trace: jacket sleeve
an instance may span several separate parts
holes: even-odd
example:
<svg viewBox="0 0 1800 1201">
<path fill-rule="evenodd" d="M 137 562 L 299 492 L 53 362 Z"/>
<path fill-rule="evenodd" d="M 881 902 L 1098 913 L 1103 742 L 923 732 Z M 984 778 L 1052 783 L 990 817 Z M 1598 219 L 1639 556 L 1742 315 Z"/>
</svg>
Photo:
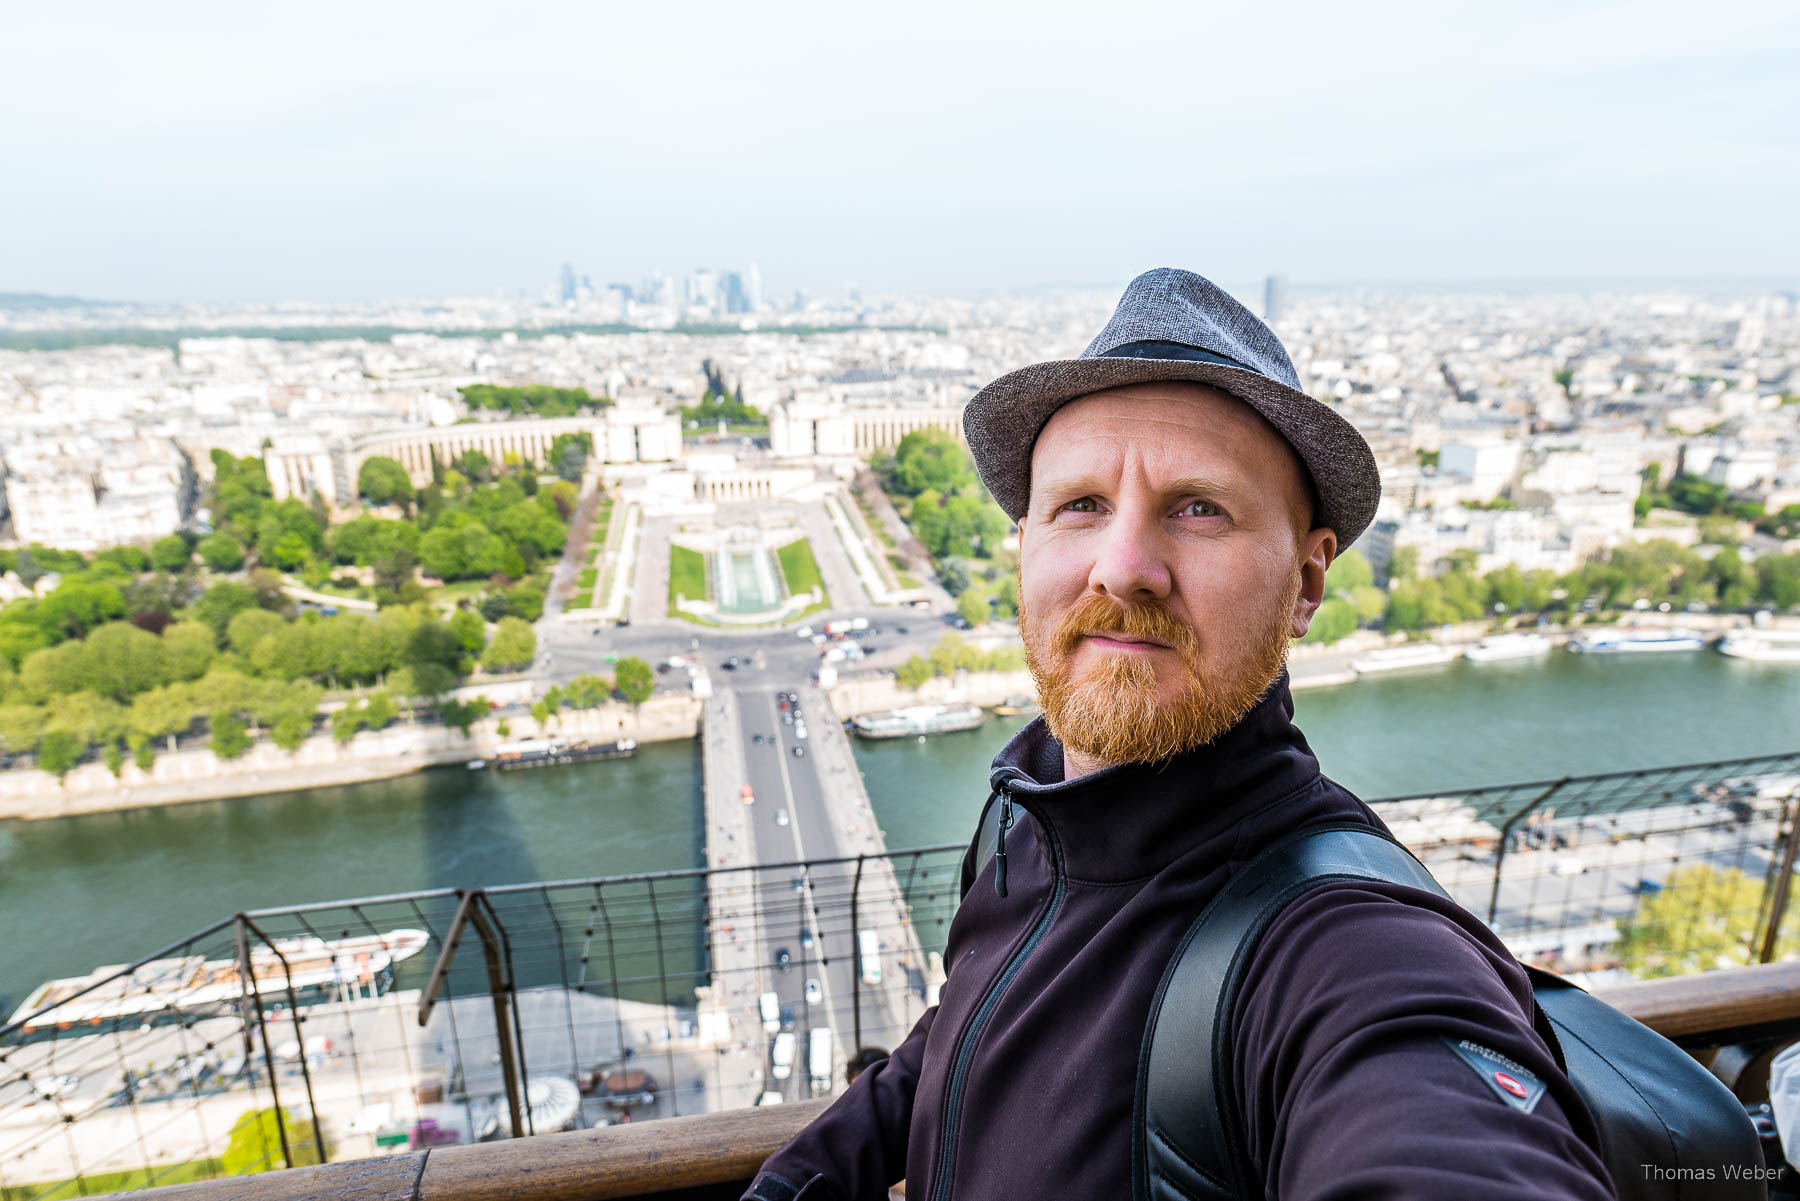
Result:
<svg viewBox="0 0 1800 1201">
<path fill-rule="evenodd" d="M 890 1186 L 903 1178 L 914 1095 L 929 1030 L 938 1010 L 935 1006 L 926 1011 L 900 1046 L 886 1059 L 868 1068 L 815 1120 L 766 1160 L 742 1201 L 883 1201 Z"/>
<path fill-rule="evenodd" d="M 1289 1201 L 1361 1198 L 1515 1201 L 1519 1198 L 1605 1201 L 1613 1196 L 1591 1115 L 1532 1026 L 1530 981 L 1497 938 L 1471 915 L 1435 896 L 1399 885 L 1360 882 L 1323 885 L 1294 902 L 1272 923 L 1257 950 L 1236 1004 L 1234 1078 L 1246 1142 L 1268 1197 Z M 1510 1100 L 1501 1090 L 1531 1094 Z"/>
</svg>

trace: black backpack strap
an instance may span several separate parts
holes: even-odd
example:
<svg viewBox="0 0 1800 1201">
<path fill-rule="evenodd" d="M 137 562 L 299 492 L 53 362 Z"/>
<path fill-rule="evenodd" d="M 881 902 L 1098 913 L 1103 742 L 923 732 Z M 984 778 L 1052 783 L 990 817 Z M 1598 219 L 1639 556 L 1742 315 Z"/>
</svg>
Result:
<svg viewBox="0 0 1800 1201">
<path fill-rule="evenodd" d="M 1300 829 L 1270 846 L 1233 877 L 1193 923 L 1170 962 L 1154 996 L 1140 1056 L 1133 1122 L 1133 1192 L 1138 1201 L 1193 1201 L 1262 1196 L 1233 1102 L 1231 1019 L 1248 963 L 1265 929 L 1290 902 L 1311 889 L 1335 880 L 1370 879 L 1410 886 L 1449 898 L 1423 865 L 1397 842 L 1365 824 L 1334 823 Z"/>
</svg>

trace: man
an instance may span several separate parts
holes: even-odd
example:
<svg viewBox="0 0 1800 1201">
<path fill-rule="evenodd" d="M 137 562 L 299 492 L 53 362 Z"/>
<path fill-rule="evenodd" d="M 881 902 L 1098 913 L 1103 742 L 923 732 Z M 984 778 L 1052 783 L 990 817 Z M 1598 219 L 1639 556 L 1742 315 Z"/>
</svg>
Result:
<svg viewBox="0 0 1800 1201">
<path fill-rule="evenodd" d="M 1108 326 L 1079 359 L 1034 365 L 999 379 L 970 401 L 964 427 L 983 482 L 1020 526 L 1021 631 L 1045 713 L 1002 749 L 991 773 L 999 830 L 990 858 L 971 848 L 964 879 L 974 877 L 949 932 L 940 1000 L 889 1058 L 865 1071 L 822 1116 L 768 1160 L 748 1196 L 769 1201 L 877 1198 L 902 1175 L 915 1200 L 1131 1197 L 1131 1128 L 1138 1060 L 1154 991 L 1184 932 L 1231 875 L 1280 834 L 1327 821 L 1382 824 L 1358 799 L 1324 776 L 1292 718 L 1284 655 L 1321 605 L 1327 566 L 1371 521 L 1380 484 L 1368 446 L 1345 420 L 1304 394 L 1277 338 L 1236 302 L 1193 273 L 1163 269 L 1134 280 Z M 1530 986 L 1514 960 L 1480 921 L 1444 900 L 1403 886 L 1355 881 L 1320 886 L 1285 909 L 1258 943 L 1234 1013 L 1235 1112 L 1267 1198 L 1603 1198 L 1611 1195 L 1591 1116 L 1532 1027 Z M 1455 1046 L 1473 1044 L 1507 1060 L 1536 1096 L 1531 1105 L 1511 1104 Z"/>
</svg>

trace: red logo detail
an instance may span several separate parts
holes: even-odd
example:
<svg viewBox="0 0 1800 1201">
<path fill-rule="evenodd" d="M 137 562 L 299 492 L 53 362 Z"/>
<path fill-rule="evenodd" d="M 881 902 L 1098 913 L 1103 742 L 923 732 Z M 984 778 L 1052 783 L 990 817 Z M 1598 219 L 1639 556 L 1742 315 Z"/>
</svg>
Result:
<svg viewBox="0 0 1800 1201">
<path fill-rule="evenodd" d="M 1498 1071 L 1494 1073 L 1495 1082 L 1506 1092 L 1520 1099 L 1525 1099 L 1528 1095 L 1528 1089 L 1516 1079 L 1505 1072 Z"/>
</svg>

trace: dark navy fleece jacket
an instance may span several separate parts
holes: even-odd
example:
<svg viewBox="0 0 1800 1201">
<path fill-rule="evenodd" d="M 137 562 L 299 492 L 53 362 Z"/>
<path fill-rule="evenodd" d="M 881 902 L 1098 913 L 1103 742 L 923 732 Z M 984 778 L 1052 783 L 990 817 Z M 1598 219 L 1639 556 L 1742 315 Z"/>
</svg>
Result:
<svg viewBox="0 0 1800 1201">
<path fill-rule="evenodd" d="M 1274 838 L 1305 825 L 1348 820 L 1382 826 L 1372 811 L 1324 775 L 1295 725 L 1285 674 L 1243 721 L 1211 745 L 1161 765 L 1120 765 L 1065 783 L 1061 748 L 1040 719 L 1021 730 L 994 760 L 994 784 L 1011 795 L 1017 818 L 1006 838 L 1007 895 L 997 895 L 990 860 L 965 897 L 949 931 L 941 998 L 886 1061 L 867 1070 L 819 1118 L 768 1159 L 747 1197 L 873 1201 L 904 1177 L 909 1201 L 1010 1201 L 1015 1198 L 1127 1198 L 1131 1195 L 1130 1136 L 1137 1060 L 1153 993 L 1181 935 L 1227 879 Z M 1531 1026 L 1529 982 L 1512 957 L 1481 921 L 1441 898 L 1397 885 L 1345 882 L 1318 887 L 1282 913 L 1259 944 L 1235 1012 L 1237 1104 L 1266 1196 L 1284 1201 L 1373 1197 L 1468 1201 L 1610 1197 L 1590 1115 Z M 1530 1113 L 1507 1103 L 1445 1039 L 1496 1051 L 1549 1085 Z"/>
</svg>

